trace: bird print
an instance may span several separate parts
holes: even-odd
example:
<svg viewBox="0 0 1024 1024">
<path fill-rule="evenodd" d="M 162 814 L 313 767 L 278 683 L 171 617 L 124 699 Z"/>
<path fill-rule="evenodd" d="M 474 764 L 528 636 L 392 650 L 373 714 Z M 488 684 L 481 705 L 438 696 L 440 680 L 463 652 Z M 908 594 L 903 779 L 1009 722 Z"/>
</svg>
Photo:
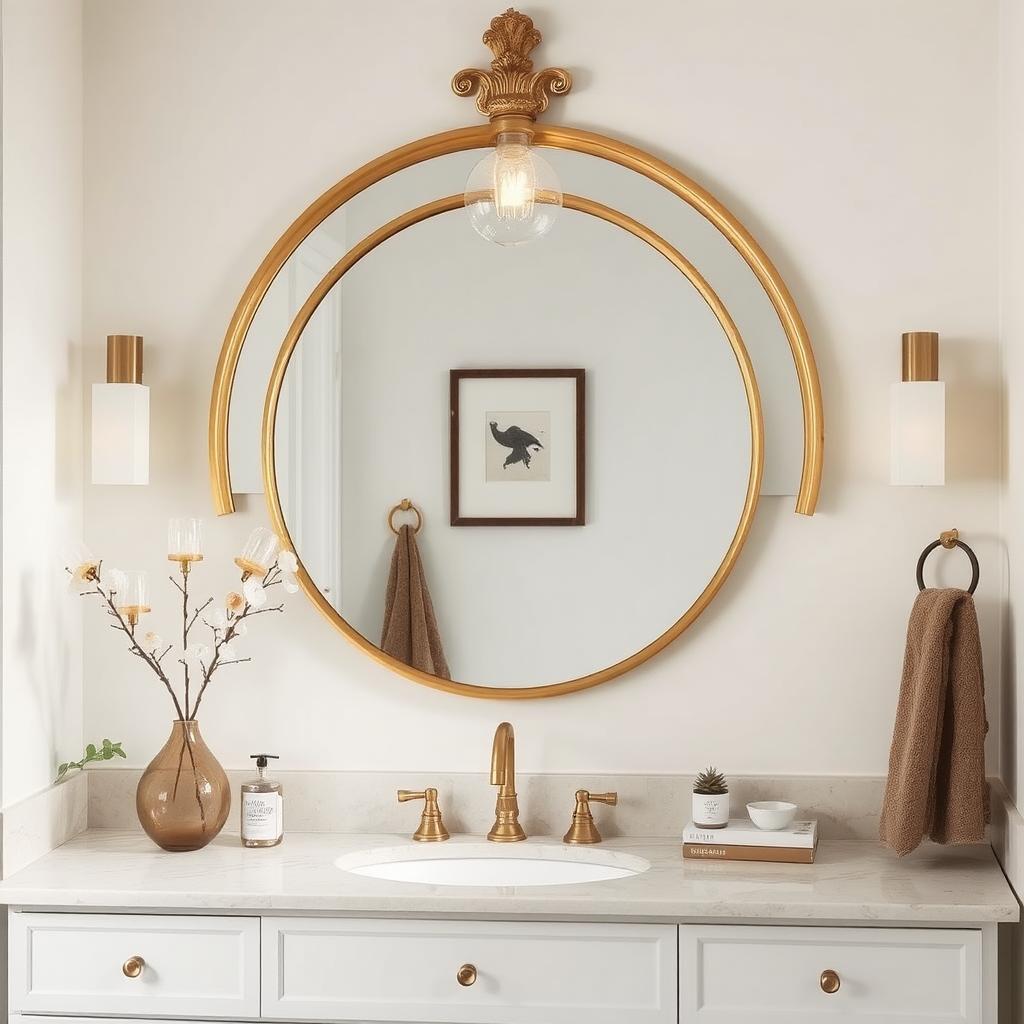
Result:
<svg viewBox="0 0 1024 1024">
<path fill-rule="evenodd" d="M 544 446 L 535 436 L 516 425 L 512 425 L 504 430 L 499 430 L 497 421 L 490 421 L 489 425 L 492 435 L 499 445 L 511 449 L 503 464 L 503 469 L 507 469 L 511 465 L 522 462 L 525 468 L 529 469 L 531 461 L 531 449 L 541 450 Z"/>
</svg>

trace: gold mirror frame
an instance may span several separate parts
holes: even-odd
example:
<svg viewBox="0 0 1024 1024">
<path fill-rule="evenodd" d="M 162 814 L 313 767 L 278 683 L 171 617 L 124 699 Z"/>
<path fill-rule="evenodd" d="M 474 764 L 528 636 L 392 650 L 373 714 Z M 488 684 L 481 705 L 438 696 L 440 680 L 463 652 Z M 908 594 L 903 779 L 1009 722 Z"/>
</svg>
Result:
<svg viewBox="0 0 1024 1024">
<path fill-rule="evenodd" d="M 624 673 L 646 661 L 678 637 L 712 601 L 733 568 L 749 532 L 759 499 L 764 457 L 763 424 L 759 392 L 750 356 L 724 304 L 695 267 L 676 249 L 648 227 L 614 209 L 586 198 L 565 194 L 563 206 L 600 219 L 625 230 L 654 248 L 688 279 L 715 316 L 727 338 L 738 365 L 749 410 L 751 445 L 750 467 L 744 504 L 732 541 L 712 579 L 685 613 L 663 634 L 636 653 L 597 672 L 563 682 L 525 687 L 497 687 L 446 680 L 416 669 L 392 657 L 352 627 L 322 593 L 300 562 L 299 575 L 301 587 L 320 612 L 348 639 L 375 660 L 411 680 L 436 689 L 465 696 L 494 699 L 524 699 L 556 696 L 590 688 Z M 290 360 L 307 324 L 331 289 L 365 256 L 402 231 L 432 217 L 462 209 L 465 198 L 460 194 L 430 202 L 396 217 L 360 241 L 320 280 L 296 315 L 279 349 L 268 387 L 262 426 L 262 463 L 265 491 L 273 527 L 279 536 L 294 550 L 277 487 L 275 433 L 280 395 Z"/>
<path fill-rule="evenodd" d="M 537 123 L 532 126 L 534 145 L 564 149 L 605 159 L 636 172 L 667 189 L 711 222 L 733 245 L 757 277 L 773 305 L 786 334 L 797 373 L 803 412 L 803 448 L 801 477 L 795 505 L 796 513 L 812 516 L 817 505 L 822 473 L 824 434 L 821 390 L 812 348 L 800 314 L 783 279 L 749 231 L 709 192 L 662 160 L 622 141 L 578 129 Z M 333 212 L 370 186 L 399 171 L 434 158 L 463 151 L 493 146 L 495 125 L 489 123 L 448 131 L 421 139 L 384 154 L 348 175 L 314 201 L 289 227 L 260 264 L 235 309 L 223 343 L 214 378 L 209 423 L 209 458 L 214 507 L 218 516 L 234 512 L 229 461 L 228 420 L 235 373 L 248 330 L 273 280 L 304 239 Z"/>
</svg>

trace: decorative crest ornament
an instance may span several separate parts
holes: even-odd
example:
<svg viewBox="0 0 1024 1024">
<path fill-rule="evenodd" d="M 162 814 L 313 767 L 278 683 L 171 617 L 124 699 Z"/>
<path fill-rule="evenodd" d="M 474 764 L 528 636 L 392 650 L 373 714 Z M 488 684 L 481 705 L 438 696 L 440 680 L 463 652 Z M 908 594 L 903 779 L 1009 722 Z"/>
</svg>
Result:
<svg viewBox="0 0 1024 1024">
<path fill-rule="evenodd" d="M 476 104 L 479 111 L 491 119 L 509 116 L 523 116 L 533 120 L 548 107 L 549 97 L 568 94 L 572 85 L 571 73 L 562 68 L 546 68 L 535 73 L 529 54 L 542 41 L 541 33 L 535 28 L 531 18 L 509 7 L 503 14 L 493 18 L 482 38 L 494 55 L 490 71 L 470 67 L 460 71 L 452 78 L 452 89 L 459 96 L 477 96 Z"/>
</svg>

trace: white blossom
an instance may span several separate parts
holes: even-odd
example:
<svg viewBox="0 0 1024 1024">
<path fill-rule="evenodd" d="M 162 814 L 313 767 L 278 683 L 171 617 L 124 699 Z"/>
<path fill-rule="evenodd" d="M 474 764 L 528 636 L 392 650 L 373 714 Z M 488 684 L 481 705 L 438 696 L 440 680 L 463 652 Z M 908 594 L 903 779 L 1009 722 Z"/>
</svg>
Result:
<svg viewBox="0 0 1024 1024">
<path fill-rule="evenodd" d="M 162 637 L 156 632 L 151 630 L 145 633 L 143 645 L 145 650 L 149 652 L 154 652 L 163 645 Z"/>
<path fill-rule="evenodd" d="M 298 592 L 300 588 L 299 582 L 296 576 L 293 572 L 283 572 L 281 578 L 281 582 L 284 589 L 287 593 L 293 594 Z"/>
<path fill-rule="evenodd" d="M 297 572 L 298 568 L 298 562 L 295 554 L 289 550 L 282 550 L 279 554 L 277 559 L 279 568 L 286 574 L 293 574 Z"/>
<path fill-rule="evenodd" d="M 68 583 L 69 589 L 81 591 L 94 587 L 96 583 L 96 575 L 99 563 L 91 561 L 77 563 L 71 570 Z"/>
<path fill-rule="evenodd" d="M 207 665 L 209 661 L 210 651 L 208 646 L 202 643 L 189 644 L 184 653 L 184 657 L 186 661 L 192 664 L 202 663 Z"/>
<path fill-rule="evenodd" d="M 267 598 L 266 591 L 261 581 L 255 577 L 250 577 L 243 585 L 243 594 L 248 604 L 254 609 L 258 609 L 267 602 Z"/>
</svg>

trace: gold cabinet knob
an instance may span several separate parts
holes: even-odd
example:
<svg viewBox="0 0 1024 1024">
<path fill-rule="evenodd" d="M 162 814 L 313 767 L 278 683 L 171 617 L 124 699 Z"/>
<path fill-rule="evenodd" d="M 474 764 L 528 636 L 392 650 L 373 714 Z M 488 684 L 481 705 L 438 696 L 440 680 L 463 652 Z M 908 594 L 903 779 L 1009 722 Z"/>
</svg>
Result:
<svg viewBox="0 0 1024 1024">
<path fill-rule="evenodd" d="M 820 976 L 820 986 L 822 991 L 827 994 L 835 994 L 841 988 L 841 980 L 837 972 L 831 969 L 825 969 Z"/>
<path fill-rule="evenodd" d="M 459 969 L 456 976 L 459 985 L 465 987 L 470 987 L 477 981 L 477 968 L 472 964 L 463 964 Z"/>
<path fill-rule="evenodd" d="M 136 978 L 140 977 L 145 966 L 145 961 L 143 957 L 136 955 L 126 960 L 122 966 L 122 971 L 125 977 L 130 978 Z"/>
</svg>

